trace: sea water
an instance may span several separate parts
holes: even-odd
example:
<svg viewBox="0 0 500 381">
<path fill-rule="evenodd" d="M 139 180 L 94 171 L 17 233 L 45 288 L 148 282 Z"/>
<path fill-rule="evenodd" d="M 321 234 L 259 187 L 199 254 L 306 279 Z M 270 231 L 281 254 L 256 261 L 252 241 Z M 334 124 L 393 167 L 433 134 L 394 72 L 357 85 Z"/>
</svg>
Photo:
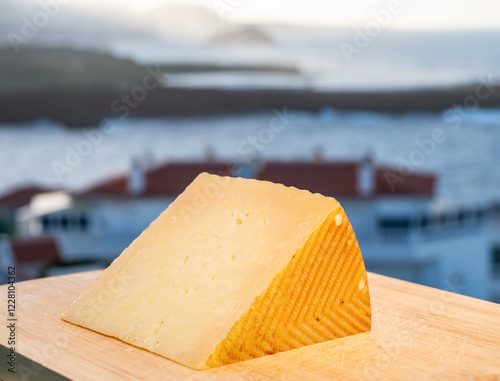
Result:
<svg viewBox="0 0 500 381">
<path fill-rule="evenodd" d="M 102 132 L 97 125 L 79 129 L 71 129 L 46 121 L 17 125 L 0 124 L 0 193 L 29 184 L 37 184 L 49 187 L 76 190 L 127 171 L 133 158 L 147 158 L 153 165 L 172 160 L 205 160 L 209 153 L 219 160 L 242 161 L 254 159 L 267 160 L 311 160 L 319 155 L 325 160 L 357 160 L 369 155 L 374 158 L 376 163 L 394 166 L 402 172 L 409 171 L 435 173 L 437 177 L 437 196 L 444 200 L 464 202 L 475 204 L 500 199 L 500 110 L 477 110 L 466 113 L 460 121 L 451 118 L 449 113 L 413 113 L 396 115 L 359 112 L 341 112 L 327 108 L 318 113 L 310 113 L 282 108 L 260 113 L 191 118 L 139 119 L 114 120 L 112 131 Z M 277 112 L 287 114 L 287 120 L 277 129 L 271 127 Z"/>
</svg>

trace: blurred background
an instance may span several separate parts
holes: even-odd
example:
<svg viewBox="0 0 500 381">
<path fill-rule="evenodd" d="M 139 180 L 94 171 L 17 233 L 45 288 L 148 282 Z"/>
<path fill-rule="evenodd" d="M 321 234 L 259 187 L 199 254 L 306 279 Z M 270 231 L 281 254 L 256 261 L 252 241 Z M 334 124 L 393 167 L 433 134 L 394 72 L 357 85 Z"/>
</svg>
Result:
<svg viewBox="0 0 500 381">
<path fill-rule="evenodd" d="M 2 0 L 0 23 L 0 273 L 15 264 L 19 280 L 106 267 L 200 172 L 270 180 L 336 197 L 345 208 L 356 233 L 368 270 L 500 303 L 500 63 L 500 3 L 492 0 L 460 1 L 421 1 L 253 0 L 143 1 L 121 0 Z"/>
</svg>

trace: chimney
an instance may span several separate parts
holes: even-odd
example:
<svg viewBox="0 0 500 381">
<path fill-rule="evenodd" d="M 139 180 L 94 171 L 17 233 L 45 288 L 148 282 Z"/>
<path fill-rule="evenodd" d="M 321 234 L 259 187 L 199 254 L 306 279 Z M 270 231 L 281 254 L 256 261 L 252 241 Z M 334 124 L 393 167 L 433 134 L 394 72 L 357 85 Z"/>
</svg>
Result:
<svg viewBox="0 0 500 381">
<path fill-rule="evenodd" d="M 371 154 L 367 154 L 357 166 L 357 190 L 359 195 L 367 197 L 373 195 L 375 190 L 375 174 L 374 163 Z"/>
<path fill-rule="evenodd" d="M 324 158 L 323 149 L 321 146 L 316 146 L 313 150 L 313 161 L 317 163 L 319 163 L 323 162 Z"/>
<path fill-rule="evenodd" d="M 133 195 L 137 195 L 141 194 L 145 191 L 146 187 L 146 171 L 147 169 L 145 164 L 141 160 L 137 158 L 133 158 L 131 162 L 131 169 L 128 178 L 128 188 L 129 194 Z"/>
<path fill-rule="evenodd" d="M 213 150 L 212 146 L 208 145 L 205 150 L 205 161 L 208 162 L 214 162 L 216 161 L 216 157 L 214 149 Z"/>
</svg>

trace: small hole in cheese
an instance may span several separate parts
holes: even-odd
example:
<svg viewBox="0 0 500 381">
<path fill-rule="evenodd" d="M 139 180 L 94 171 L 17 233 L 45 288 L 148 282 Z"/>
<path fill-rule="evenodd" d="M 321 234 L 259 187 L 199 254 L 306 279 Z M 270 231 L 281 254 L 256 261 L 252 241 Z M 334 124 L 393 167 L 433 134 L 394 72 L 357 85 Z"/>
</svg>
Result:
<svg viewBox="0 0 500 381">
<path fill-rule="evenodd" d="M 335 222 L 337 226 L 340 226 L 342 222 L 342 216 L 339 214 L 338 213 L 335 217 Z"/>
<path fill-rule="evenodd" d="M 236 222 L 237 225 L 241 225 L 242 223 L 242 221 L 239 217 Z"/>
<path fill-rule="evenodd" d="M 359 284 L 359 290 L 362 290 L 364 288 L 365 284 L 365 283 L 364 279 L 362 279 Z"/>
</svg>

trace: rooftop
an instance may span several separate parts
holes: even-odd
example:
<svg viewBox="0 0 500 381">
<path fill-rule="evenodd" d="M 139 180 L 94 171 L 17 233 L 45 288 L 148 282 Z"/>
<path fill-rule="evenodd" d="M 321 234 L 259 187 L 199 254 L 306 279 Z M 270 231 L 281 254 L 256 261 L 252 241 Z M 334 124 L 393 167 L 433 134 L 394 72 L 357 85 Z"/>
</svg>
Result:
<svg viewBox="0 0 500 381">
<path fill-rule="evenodd" d="M 35 238 L 15 239 L 10 240 L 10 246 L 15 259 L 16 263 L 41 262 L 52 262 L 57 261 L 60 257 L 59 249 L 55 240 L 51 237 L 33 237 Z"/>
<path fill-rule="evenodd" d="M 195 179 L 197 175 L 203 172 L 222 175 L 231 175 L 230 171 L 231 163 L 217 162 L 174 162 L 161 165 L 144 171 L 144 184 L 143 189 L 138 196 L 157 196 L 170 195 L 174 196 L 180 193 Z M 129 182 L 131 174 L 122 174 L 115 177 L 96 184 L 75 195 L 81 197 L 104 196 L 131 196 L 129 188 Z"/>
<path fill-rule="evenodd" d="M 16 189 L 2 195 L 0 195 L 0 207 L 13 208 L 17 208 L 25 205 L 30 203 L 32 197 L 40 193 L 52 191 L 49 189 L 37 186 L 28 186 L 22 188 Z"/>
<path fill-rule="evenodd" d="M 363 161 L 321 161 L 309 162 L 287 161 L 268 161 L 255 168 L 254 178 L 269 181 L 308 190 L 312 192 L 330 195 L 361 197 L 360 184 L 361 180 L 359 172 Z M 223 175 L 234 175 L 234 163 L 226 162 L 206 161 L 208 162 L 171 162 L 143 171 L 143 185 L 141 191 L 136 194 L 137 197 L 176 195 L 182 192 L 200 172 Z M 434 193 L 436 181 L 434 174 L 421 174 L 401 175 L 396 168 L 372 165 L 373 175 L 370 180 L 374 195 L 390 195 L 399 196 L 403 195 L 424 196 L 431 197 Z M 82 197 L 98 197 L 121 196 L 126 197 L 135 196 L 129 191 L 130 174 L 123 174 L 94 185 L 75 196 Z"/>
</svg>

